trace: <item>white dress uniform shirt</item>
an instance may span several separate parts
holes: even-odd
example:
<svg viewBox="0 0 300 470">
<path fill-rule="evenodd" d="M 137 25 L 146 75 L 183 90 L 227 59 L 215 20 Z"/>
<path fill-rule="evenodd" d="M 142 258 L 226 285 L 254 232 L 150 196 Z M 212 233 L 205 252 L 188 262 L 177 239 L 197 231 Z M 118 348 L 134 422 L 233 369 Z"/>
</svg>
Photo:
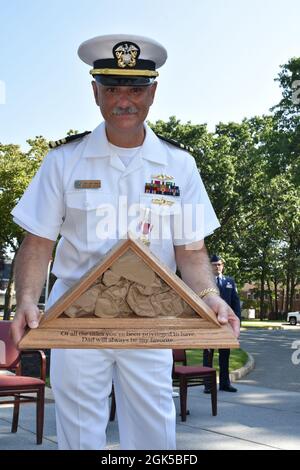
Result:
<svg viewBox="0 0 300 470">
<path fill-rule="evenodd" d="M 132 213 L 127 219 L 129 229 L 131 220 L 135 220 L 140 207 L 150 207 L 156 217 L 154 224 L 150 249 L 175 272 L 176 266 L 173 245 L 180 245 L 203 239 L 217 228 L 219 224 L 196 166 L 195 161 L 188 153 L 159 139 L 149 127 L 145 125 L 146 135 L 143 145 L 126 168 L 107 140 L 104 122 L 89 135 L 78 141 L 64 145 L 49 152 L 23 196 L 12 212 L 15 221 L 26 230 L 38 236 L 54 240 L 61 235 L 58 245 L 53 270 L 56 277 L 71 283 L 77 280 L 90 268 L 121 238 L 126 236 L 126 213 L 122 209 L 126 204 Z M 165 196 L 173 205 L 164 207 L 151 203 L 156 196 L 145 192 L 145 183 L 151 182 L 152 177 L 159 174 L 169 175 L 180 189 L 180 196 Z M 170 216 L 185 204 L 190 204 L 189 212 L 199 205 L 201 222 L 195 233 L 177 237 L 170 225 Z M 101 180 L 101 189 L 75 189 L 74 184 L 75 180 L 96 180 Z M 106 210 L 112 205 L 115 209 L 115 223 L 111 223 L 110 230 L 106 237 L 102 237 L 102 228 L 108 220 Z"/>
<path fill-rule="evenodd" d="M 153 229 L 150 235 L 150 249 L 175 272 L 176 267 L 174 246 L 201 240 L 216 229 L 219 225 L 193 158 L 186 152 L 160 140 L 147 125 L 144 143 L 125 167 L 118 155 L 118 150 L 108 143 L 103 122 L 88 136 L 50 151 L 22 198 L 12 212 L 15 222 L 31 233 L 55 241 L 60 234 L 53 270 L 57 278 L 47 303 L 48 308 L 77 280 L 106 253 L 122 237 L 126 237 L 127 229 L 134 229 L 134 225 L 127 227 L 126 223 L 138 225 L 136 216 L 141 208 L 150 208 L 153 213 Z M 112 376 L 114 381 L 121 449 L 175 449 L 175 411 L 172 395 L 172 350 L 123 349 L 105 350 L 56 350 L 51 352 L 51 383 L 55 398 L 58 444 L 60 449 L 74 450 L 81 449 L 104 449 L 106 441 L 106 428 L 109 414 L 108 397 L 111 390 Z M 156 206 L 152 200 L 163 196 L 145 193 L 145 183 L 150 182 L 154 175 L 172 175 L 174 183 L 180 188 L 180 196 L 165 196 L 170 204 Z M 190 203 L 192 216 L 196 211 L 196 205 L 200 204 L 202 217 L 200 226 L 181 235 L 172 223 L 178 211 L 186 203 Z M 101 180 L 101 187 L 97 189 L 75 189 L 75 180 Z M 114 208 L 116 223 L 106 215 L 106 210 Z M 106 224 L 111 222 L 110 231 L 102 237 Z M 129 215 L 121 206 L 127 204 Z"/>
</svg>

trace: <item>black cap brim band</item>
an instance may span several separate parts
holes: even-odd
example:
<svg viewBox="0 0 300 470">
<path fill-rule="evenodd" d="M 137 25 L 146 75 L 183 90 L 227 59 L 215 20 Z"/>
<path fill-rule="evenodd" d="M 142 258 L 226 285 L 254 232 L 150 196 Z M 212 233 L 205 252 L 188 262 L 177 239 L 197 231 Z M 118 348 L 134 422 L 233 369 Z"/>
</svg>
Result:
<svg viewBox="0 0 300 470">
<path fill-rule="evenodd" d="M 93 75 L 94 79 L 99 83 L 104 86 L 116 86 L 114 87 L 123 86 L 129 86 L 133 87 L 138 86 L 147 86 L 152 84 L 156 79 L 152 77 L 146 77 L 138 76 L 140 77 L 131 76 L 123 77 L 125 76 L 103 75 Z"/>
<path fill-rule="evenodd" d="M 98 60 L 93 63 L 94 68 L 97 69 L 106 68 L 111 69 L 116 68 L 114 69 L 119 69 L 118 63 L 116 59 L 101 59 L 103 60 Z M 146 70 L 155 71 L 156 67 L 154 62 L 149 60 L 142 60 L 138 59 L 135 64 L 134 69 L 141 70 Z"/>
</svg>

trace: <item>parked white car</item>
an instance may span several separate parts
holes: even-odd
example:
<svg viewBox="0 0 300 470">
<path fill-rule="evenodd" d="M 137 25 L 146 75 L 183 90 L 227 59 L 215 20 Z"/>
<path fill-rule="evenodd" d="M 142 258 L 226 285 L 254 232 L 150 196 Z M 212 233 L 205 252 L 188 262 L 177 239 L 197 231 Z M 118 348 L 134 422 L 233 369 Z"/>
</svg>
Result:
<svg viewBox="0 0 300 470">
<path fill-rule="evenodd" d="M 288 322 L 292 325 L 297 325 L 295 324 L 300 323 L 300 312 L 298 311 L 294 311 L 296 312 L 289 312 L 287 316 L 287 322 Z"/>
</svg>

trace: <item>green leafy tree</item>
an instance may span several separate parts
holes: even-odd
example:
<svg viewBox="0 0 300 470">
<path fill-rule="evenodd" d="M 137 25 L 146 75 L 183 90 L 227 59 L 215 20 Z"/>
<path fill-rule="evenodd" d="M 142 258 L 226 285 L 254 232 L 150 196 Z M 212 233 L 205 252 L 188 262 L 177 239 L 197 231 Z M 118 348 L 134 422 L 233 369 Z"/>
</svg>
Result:
<svg viewBox="0 0 300 470">
<path fill-rule="evenodd" d="M 19 146 L 11 144 L 7 145 L 0 144 L 0 216 L 1 220 L 0 243 L 1 248 L 9 251 L 13 254 L 12 269 L 14 264 L 15 256 L 22 241 L 24 236 L 24 231 L 17 225 L 13 221 L 10 212 L 24 192 L 40 165 L 43 158 L 47 152 L 48 146 L 46 140 L 40 136 L 28 141 L 30 148 L 28 152 L 22 152 Z M 12 307 L 13 275 L 13 269 L 6 292 L 4 316 L 8 319 L 10 315 Z"/>
</svg>

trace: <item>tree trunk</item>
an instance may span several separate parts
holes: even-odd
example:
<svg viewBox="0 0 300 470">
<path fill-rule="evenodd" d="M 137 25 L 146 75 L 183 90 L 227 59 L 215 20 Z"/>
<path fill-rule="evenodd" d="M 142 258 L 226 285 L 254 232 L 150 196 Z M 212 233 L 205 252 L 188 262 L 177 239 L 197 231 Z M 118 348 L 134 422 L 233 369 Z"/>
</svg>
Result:
<svg viewBox="0 0 300 470">
<path fill-rule="evenodd" d="M 282 291 L 281 306 L 281 313 L 284 313 L 284 309 L 285 295 L 285 288 L 283 285 Z"/>
<path fill-rule="evenodd" d="M 276 321 L 278 318 L 278 281 L 275 275 L 274 282 L 274 294 L 275 298 L 274 301 L 275 311 L 275 315 Z"/>
<path fill-rule="evenodd" d="M 295 286 L 295 278 L 294 273 L 291 273 L 290 288 L 290 296 L 289 307 L 289 311 L 294 311 L 294 304 Z"/>
<path fill-rule="evenodd" d="M 264 299 L 265 287 L 264 289 L 265 283 L 265 269 L 263 264 L 262 269 L 261 277 L 260 294 L 260 320 L 263 321 L 264 317 Z"/>
<path fill-rule="evenodd" d="M 290 290 L 290 277 L 289 266 L 287 267 L 286 280 L 286 292 L 285 303 L 284 312 L 287 313 L 289 309 Z"/>
<path fill-rule="evenodd" d="M 269 278 L 267 280 L 268 292 L 270 308 L 270 312 L 268 314 L 269 319 L 273 319 L 274 314 L 273 310 L 273 306 L 272 291 Z"/>
<path fill-rule="evenodd" d="M 15 262 L 16 252 L 12 261 L 10 277 L 6 291 L 5 296 L 4 315 L 3 319 L 6 320 L 10 320 L 13 304 L 14 283 L 14 264 Z"/>
</svg>

